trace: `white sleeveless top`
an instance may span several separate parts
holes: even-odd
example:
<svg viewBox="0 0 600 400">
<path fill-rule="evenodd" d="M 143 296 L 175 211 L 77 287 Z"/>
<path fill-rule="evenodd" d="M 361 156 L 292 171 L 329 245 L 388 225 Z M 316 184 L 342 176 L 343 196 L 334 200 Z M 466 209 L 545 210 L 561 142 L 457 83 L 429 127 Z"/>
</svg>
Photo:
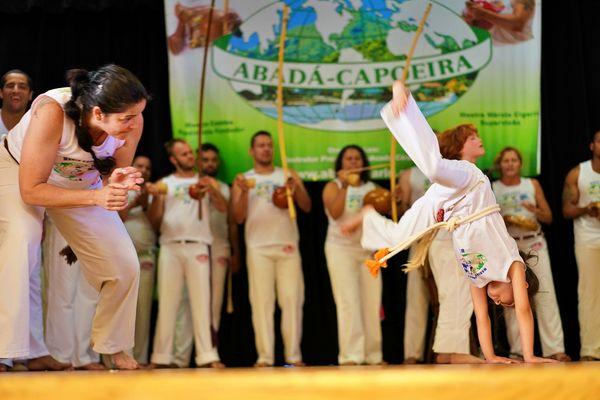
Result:
<svg viewBox="0 0 600 400">
<path fill-rule="evenodd" d="M 47 183 L 57 186 L 70 189 L 84 189 L 101 187 L 102 183 L 100 173 L 94 168 L 92 155 L 81 148 L 75 135 L 75 123 L 64 114 L 63 129 L 53 168 Z M 30 110 L 25 114 L 17 125 L 12 129 L 7 137 L 10 152 L 15 159 L 20 162 L 22 146 L 31 120 L 31 113 L 38 101 L 43 97 L 48 97 L 54 100 L 64 109 L 64 105 L 71 99 L 71 88 L 60 88 L 51 90 L 37 97 L 34 101 Z M 92 147 L 97 157 L 102 158 L 113 156 L 116 150 L 125 144 L 125 140 L 120 140 L 108 135 L 106 139 L 101 145 Z"/>
<path fill-rule="evenodd" d="M 579 197 L 578 207 L 585 207 L 591 203 L 600 201 L 600 173 L 595 172 L 592 168 L 591 159 L 580 164 L 580 168 L 578 181 Z M 600 220 L 586 214 L 579 217 L 574 220 L 574 236 L 576 245 L 592 245 L 596 247 L 600 247 Z"/>
<path fill-rule="evenodd" d="M 533 20 L 533 16 L 531 17 L 521 31 L 516 31 L 503 28 L 494 24 L 489 30 L 492 39 L 495 46 L 499 46 L 523 42 L 533 38 L 533 32 L 532 28 Z M 516 4 L 521 2 L 518 0 L 511 0 L 511 7 L 513 11 Z"/>
<path fill-rule="evenodd" d="M 431 185 L 431 183 L 427 177 L 416 167 L 412 167 L 410 170 L 410 185 L 411 189 L 410 204 L 411 205 L 419 198 L 423 196 L 427 190 Z"/>
<path fill-rule="evenodd" d="M 341 225 L 349 218 L 359 213 L 363 205 L 363 200 L 365 195 L 376 188 L 375 184 L 369 181 L 357 187 L 351 186 L 347 187 L 344 212 L 337 220 L 332 217 L 325 207 L 325 212 L 329 222 L 326 239 L 326 243 L 328 243 L 356 248 L 360 248 L 360 242 L 362 234 L 362 228 L 358 229 L 349 236 L 342 234 L 341 229 Z M 340 189 L 342 185 L 337 178 L 334 181 Z"/>
<path fill-rule="evenodd" d="M 123 222 L 131 238 L 135 248 L 138 254 L 147 253 L 153 251 L 156 247 L 156 234 L 148 218 L 141 205 L 139 205 L 129 210 L 127 219 Z M 129 191 L 128 196 L 129 203 L 133 202 L 139 194 L 133 191 Z M 152 202 L 152 196 L 149 196 L 148 202 Z"/>
<path fill-rule="evenodd" d="M 5 125 L 1 117 L 0 118 L 0 140 L 2 140 L 5 135 L 8 134 L 9 131 Z M 0 111 L 1 113 L 1 109 L 0 107 Z"/>
<path fill-rule="evenodd" d="M 536 206 L 535 188 L 530 178 L 525 178 L 521 177 L 519 184 L 508 186 L 504 184 L 499 180 L 492 182 L 492 188 L 497 201 L 501 208 L 501 214 L 504 216 L 510 215 L 515 216 L 522 216 L 532 220 L 537 221 L 537 216 L 532 212 L 526 209 L 521 203 L 528 202 Z M 532 232 L 512 225 L 508 225 L 507 229 L 511 236 L 517 236 L 530 233 Z"/>
<path fill-rule="evenodd" d="M 209 209 L 210 215 L 210 227 L 213 238 L 213 242 L 212 244 L 213 248 L 218 247 L 230 247 L 227 216 L 227 212 L 220 212 L 210 203 Z M 217 181 L 219 184 L 221 194 L 223 195 L 227 202 L 229 202 L 230 196 L 230 190 L 228 185 L 221 181 Z"/>
<path fill-rule="evenodd" d="M 210 229 L 209 206 L 209 196 L 205 195 L 202 199 L 202 219 L 198 219 L 198 200 L 192 199 L 189 194 L 189 187 L 198 182 L 198 174 L 188 178 L 178 177 L 172 174 L 160 180 L 167 185 L 167 194 L 165 195 L 164 212 L 160 230 L 161 235 L 159 240 L 161 245 L 184 240 L 195 241 L 209 245 L 212 243 L 212 237 Z"/>
<path fill-rule="evenodd" d="M 272 201 L 272 194 L 276 187 L 284 185 L 285 180 L 283 170 L 277 166 L 271 174 L 259 174 L 253 169 L 244 173 L 245 179 L 255 179 L 255 186 L 249 190 L 247 217 L 245 223 L 245 235 L 246 245 L 250 247 L 254 247 L 274 245 L 297 245 L 299 238 L 298 228 L 295 221 L 290 220 L 288 209 L 281 209 L 275 206 Z"/>
</svg>

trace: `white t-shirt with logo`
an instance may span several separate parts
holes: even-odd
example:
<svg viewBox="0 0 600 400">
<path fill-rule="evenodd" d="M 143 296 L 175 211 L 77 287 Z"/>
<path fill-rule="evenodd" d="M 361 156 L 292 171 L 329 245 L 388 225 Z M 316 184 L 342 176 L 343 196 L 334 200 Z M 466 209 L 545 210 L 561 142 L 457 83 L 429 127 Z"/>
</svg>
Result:
<svg viewBox="0 0 600 400">
<path fill-rule="evenodd" d="M 255 179 L 255 186 L 249 190 L 247 215 L 245 223 L 245 238 L 247 246 L 254 247 L 276 245 L 297 245 L 299 238 L 298 228 L 295 221 L 291 221 L 288 209 L 282 209 L 275 206 L 272 201 L 272 194 L 277 187 L 284 185 L 285 181 L 283 170 L 276 166 L 274 170 L 271 174 L 259 174 L 253 169 L 244 173 L 245 179 Z"/>
<path fill-rule="evenodd" d="M 504 184 L 499 180 L 492 183 L 493 191 L 501 208 L 501 213 L 504 217 L 508 215 L 515 216 L 522 216 L 537 222 L 537 216 L 522 205 L 523 202 L 527 202 L 536 206 L 535 188 L 530 178 L 521 178 L 519 185 L 512 185 L 508 186 Z M 514 237 L 532 232 L 513 225 L 507 227 L 508 232 Z"/>
<path fill-rule="evenodd" d="M 580 168 L 578 180 L 579 198 L 578 207 L 586 207 L 592 202 L 600 202 L 600 173 L 595 172 L 592 167 L 591 159 L 580 164 Z M 574 233 L 575 245 L 581 245 L 592 246 L 600 248 L 600 220 L 587 214 L 574 219 Z"/>
<path fill-rule="evenodd" d="M 100 174 L 94 166 L 92 155 L 79 146 L 75 133 L 75 123 L 65 114 L 63 121 L 63 130 L 52 170 L 46 183 L 65 188 L 74 189 L 100 188 L 102 183 Z M 27 129 L 31 120 L 31 113 L 38 101 L 43 97 L 48 97 L 56 101 L 62 108 L 71 99 L 71 88 L 60 88 L 51 90 L 37 97 L 34 101 L 31 108 L 11 131 L 7 137 L 10 152 L 16 160 L 20 161 L 22 147 Z M 97 157 L 102 158 L 113 156 L 116 150 L 124 145 L 126 141 L 117 139 L 109 135 L 102 144 L 92 147 Z"/>
<path fill-rule="evenodd" d="M 346 190 L 345 206 L 343 214 L 337 220 L 331 217 L 331 216 L 325 207 L 325 212 L 328 219 L 328 227 L 326 241 L 328 243 L 344 246 L 355 247 L 360 245 L 360 239 L 362 234 L 362 230 L 358 229 L 350 235 L 344 235 L 341 231 L 341 225 L 350 218 L 360 212 L 363 205 L 363 201 L 366 194 L 376 188 L 375 184 L 369 181 L 356 187 L 349 185 Z M 341 183 L 337 178 L 333 181 L 339 188 L 343 187 Z"/>
<path fill-rule="evenodd" d="M 213 248 L 220 247 L 218 248 L 230 247 L 229 236 L 229 227 L 227 219 L 227 212 L 218 211 L 211 203 L 210 206 L 210 227 L 213 238 L 212 244 Z M 228 185 L 221 181 L 217 181 L 219 185 L 219 190 L 226 200 L 229 201 L 230 197 L 230 189 Z"/>
<path fill-rule="evenodd" d="M 160 238 L 159 240 L 161 245 L 179 241 L 193 241 L 210 245 L 212 242 L 212 237 L 210 229 L 209 204 L 209 196 L 205 195 L 202 199 L 202 219 L 198 219 L 198 211 L 199 205 L 198 201 L 190 197 L 188 188 L 198 182 L 198 176 L 197 174 L 192 177 L 178 177 L 172 174 L 162 179 L 162 182 L 167 185 L 167 194 L 165 195 L 164 212 L 160 230 Z"/>
<path fill-rule="evenodd" d="M 138 254 L 151 252 L 155 249 L 157 237 L 151 224 L 146 214 L 141 205 L 137 205 L 129 210 L 127 219 L 123 222 L 131 238 L 135 248 Z M 134 202 L 140 193 L 133 191 L 128 192 L 129 203 Z M 153 200 L 149 195 L 148 201 L 149 203 Z"/>
<path fill-rule="evenodd" d="M 474 164 L 464 161 L 442 159 L 437 139 L 412 97 L 410 97 L 407 107 L 399 117 L 394 116 L 389 103 L 384 107 L 381 114 L 388 127 L 407 154 L 433 183 L 422 198 L 416 201 L 397 223 L 387 219 L 374 212 L 367 213 L 363 222 L 363 235 L 361 243 L 365 248 L 372 250 L 387 247 L 391 247 L 424 230 L 435 223 L 438 210 L 444 210 L 444 222 L 453 217 L 464 218 L 496 203 L 489 180 Z M 498 211 L 471 222 L 460 225 L 451 234 L 456 257 L 465 274 L 472 284 L 482 288 L 492 281 L 509 282 L 508 271 L 514 261 L 523 262 L 514 239 L 509 235 L 502 217 Z"/>
</svg>

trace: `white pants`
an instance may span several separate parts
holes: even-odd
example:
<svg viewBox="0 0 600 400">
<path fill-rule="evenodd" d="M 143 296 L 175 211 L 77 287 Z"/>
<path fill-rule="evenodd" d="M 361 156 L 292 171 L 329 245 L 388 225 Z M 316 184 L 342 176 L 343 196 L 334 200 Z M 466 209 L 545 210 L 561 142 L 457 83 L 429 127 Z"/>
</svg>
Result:
<svg viewBox="0 0 600 400">
<path fill-rule="evenodd" d="M 381 274 L 374 278 L 364 264 L 365 260 L 369 258 L 371 253 L 363 249 L 358 245 L 354 247 L 342 246 L 325 242 L 325 252 L 329 274 L 336 306 L 337 317 L 339 350 L 338 361 L 341 364 L 352 362 L 359 364 L 365 363 L 372 364 L 378 364 L 382 362 L 382 343 L 380 313 L 381 305 L 382 285 Z"/>
<path fill-rule="evenodd" d="M 105 210 L 99 207 L 83 207 L 67 209 L 47 209 L 48 214 L 80 260 L 85 278 L 101 294 L 94 320 L 92 332 L 93 349 L 99 353 L 113 354 L 133 347 L 135 311 L 137 296 L 139 265 L 134 247 L 117 212 Z M 5 358 L 25 357 L 30 355 L 29 337 L 29 268 L 37 262 L 40 247 L 44 209 L 27 205 L 21 199 L 18 184 L 18 166 L 6 151 L 4 146 L 0 146 L 0 236 L 0 323 L 0 357 Z"/>
<path fill-rule="evenodd" d="M 211 247 L 211 309 L 212 333 L 216 335 L 219 329 L 222 307 L 228 270 L 231 254 L 229 246 L 221 246 Z M 177 315 L 173 352 L 173 362 L 180 367 L 184 368 L 189 366 L 191 358 L 193 342 L 192 320 L 188 291 L 184 288 L 182 300 Z"/>
<path fill-rule="evenodd" d="M 538 325 L 543 355 L 545 357 L 564 352 L 564 339 L 561 319 L 556 297 L 547 245 L 544 235 L 533 238 L 516 240 L 519 250 L 527 254 L 531 251 L 537 255 L 537 264 L 534 258 L 530 267 L 537 277 L 540 285 L 539 291 L 534 298 L 534 307 Z M 503 311 L 507 328 L 507 336 L 512 354 L 522 354 L 518 323 L 514 308 L 505 308 Z"/>
<path fill-rule="evenodd" d="M 133 349 L 133 355 L 137 362 L 144 364 L 148 364 L 148 354 L 150 338 L 150 328 L 152 305 L 154 290 L 156 269 L 155 252 L 152 250 L 142 254 L 138 254 L 140 265 L 140 277 L 135 326 L 135 345 Z"/>
<path fill-rule="evenodd" d="M 418 269 L 409 272 L 407 276 L 406 303 L 404 333 L 404 359 L 412 358 L 423 361 L 426 336 L 427 323 L 430 297 L 429 292 L 422 269 Z M 409 261 L 414 253 L 414 245 L 409 252 Z"/>
<path fill-rule="evenodd" d="M 72 363 L 74 367 L 78 367 L 99 361 L 99 355 L 91 350 L 90 343 L 93 317 L 96 310 L 99 294 L 85 279 L 81 271 L 79 262 L 69 265 L 59 253 L 67 244 L 54 225 L 46 218 L 45 229 L 45 237 L 42 245 L 43 251 L 43 266 L 47 281 L 46 297 L 47 301 L 46 328 L 46 343 L 51 355 L 60 362 L 67 363 Z"/>
<path fill-rule="evenodd" d="M 302 358 L 300 347 L 302 328 L 302 311 L 304 299 L 304 284 L 300 256 L 297 246 L 272 245 L 274 246 L 247 247 L 247 260 L 249 287 L 249 297 L 252 310 L 252 319 L 258 356 L 257 363 L 274 364 L 274 313 L 276 299 L 281 309 L 281 329 L 284 347 L 284 356 L 287 363 L 301 362 Z"/>
<path fill-rule="evenodd" d="M 48 355 L 49 353 L 44 340 L 43 311 L 41 281 L 41 270 L 40 266 L 41 258 L 39 254 L 37 260 L 30 270 L 29 283 L 29 332 L 28 336 L 29 344 L 29 355 L 17 358 L 20 359 L 32 359 Z M 11 358 L 1 358 L 0 363 L 10 366 L 14 365 Z"/>
<path fill-rule="evenodd" d="M 158 262 L 158 284 L 159 306 L 157 325 L 154 341 L 154 352 L 152 356 L 152 362 L 158 364 L 170 364 L 173 359 L 173 345 L 176 327 L 177 314 L 181 304 L 184 285 L 187 287 L 191 309 L 193 328 L 196 350 L 196 364 L 200 366 L 219 360 L 217 349 L 213 344 L 210 326 L 211 322 L 210 313 L 210 268 L 208 252 L 208 246 L 200 243 L 173 243 L 161 245 Z"/>
<path fill-rule="evenodd" d="M 579 246 L 575 245 L 575 254 L 579 273 L 578 294 L 578 309 L 580 329 L 581 346 L 580 355 L 582 357 L 587 356 L 600 358 L 600 319 L 599 315 L 600 311 L 600 246 Z"/>
<path fill-rule="evenodd" d="M 470 291 L 469 283 L 459 265 L 453 248 L 453 242 L 449 239 L 436 239 L 432 242 L 429 252 L 429 261 L 438 291 L 439 311 L 433 349 L 437 353 L 451 353 L 470 354 L 470 321 L 473 310 L 473 306 Z"/>
</svg>

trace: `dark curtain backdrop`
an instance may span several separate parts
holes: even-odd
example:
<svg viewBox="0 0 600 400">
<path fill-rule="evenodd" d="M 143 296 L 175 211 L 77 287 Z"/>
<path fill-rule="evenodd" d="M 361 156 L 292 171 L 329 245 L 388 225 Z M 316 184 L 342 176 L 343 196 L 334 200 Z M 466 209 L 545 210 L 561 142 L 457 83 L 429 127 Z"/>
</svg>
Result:
<svg viewBox="0 0 600 400">
<path fill-rule="evenodd" d="M 154 164 L 154 178 L 170 172 L 170 167 L 161 145 L 171 137 L 168 92 L 168 72 L 165 31 L 162 2 L 157 0 L 120 1 L 116 0 L 3 0 L 0 4 L 0 72 L 15 68 L 23 69 L 33 77 L 35 93 L 64 85 L 64 72 L 73 67 L 93 68 L 113 61 L 132 70 L 155 96 L 145 112 L 146 126 L 138 151 L 150 156 Z M 573 255 L 572 222 L 561 217 L 561 194 L 564 177 L 570 168 L 591 156 L 588 147 L 592 133 L 600 127 L 600 54 L 598 50 L 600 2 L 579 0 L 567 2 L 547 1 L 543 3 L 542 62 L 542 173 L 539 178 L 555 216 L 555 222 L 545 229 L 550 248 L 557 294 L 563 321 L 567 352 L 576 358 L 579 350 L 579 327 L 577 317 L 577 268 Z M 307 187 L 313 200 L 313 212 L 309 215 L 300 215 L 299 222 L 306 291 L 303 340 L 302 347 L 305 361 L 310 364 L 332 364 L 336 362 L 337 346 L 336 314 L 323 252 L 326 224 L 321 197 L 322 183 L 308 183 Z M 235 314 L 224 315 L 220 337 L 220 350 L 224 361 L 231 365 L 251 365 L 255 359 L 245 267 L 234 278 Z M 401 362 L 405 279 L 399 268 L 388 268 L 384 273 L 383 313 L 384 357 L 389 362 Z M 278 359 L 281 363 L 281 341 L 278 336 Z"/>
</svg>

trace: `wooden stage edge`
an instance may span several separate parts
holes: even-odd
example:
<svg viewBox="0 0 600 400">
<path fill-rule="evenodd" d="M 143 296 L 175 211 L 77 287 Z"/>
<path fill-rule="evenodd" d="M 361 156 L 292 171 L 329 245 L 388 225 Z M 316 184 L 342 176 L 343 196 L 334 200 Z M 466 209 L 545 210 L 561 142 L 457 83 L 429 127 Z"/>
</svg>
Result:
<svg viewBox="0 0 600 400">
<path fill-rule="evenodd" d="M 409 399 L 439 399 L 484 400 L 507 399 L 513 400 L 538 399 L 600 399 L 600 363 L 570 363 L 549 365 L 463 365 L 459 366 L 439 365 L 363 367 L 321 367 L 207 370 L 202 369 L 119 372 L 82 372 L 0 373 L 0 400 L 76 400 L 91 399 L 95 400 L 212 399 L 273 400 L 292 399 L 338 399 L 342 400 Z"/>
</svg>

